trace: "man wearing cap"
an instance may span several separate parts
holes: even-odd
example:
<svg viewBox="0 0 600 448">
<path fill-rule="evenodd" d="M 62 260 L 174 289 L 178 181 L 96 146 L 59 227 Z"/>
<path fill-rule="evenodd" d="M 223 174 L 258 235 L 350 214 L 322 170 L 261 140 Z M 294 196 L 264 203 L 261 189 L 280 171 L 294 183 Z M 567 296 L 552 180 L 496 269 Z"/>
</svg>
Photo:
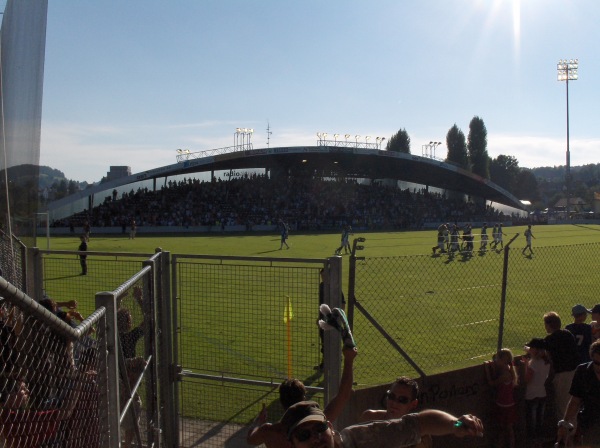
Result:
<svg viewBox="0 0 600 448">
<path fill-rule="evenodd" d="M 592 340 L 592 330 L 590 324 L 586 323 L 587 315 L 590 311 L 580 304 L 578 304 L 572 307 L 572 314 L 574 322 L 565 326 L 565 329 L 572 333 L 575 338 L 577 345 L 579 357 L 579 363 L 586 363 L 590 361 L 589 350 Z"/>
<path fill-rule="evenodd" d="M 561 329 L 561 317 L 555 312 L 547 312 L 543 317 L 546 331 L 548 334 L 545 339 L 546 345 L 546 349 L 550 357 L 552 364 L 552 373 L 553 377 L 552 382 L 554 389 L 555 406 L 557 417 L 560 418 L 564 415 L 569 399 L 569 388 L 576 368 L 579 363 L 579 358 L 576 341 L 573 335 L 565 329 Z"/>
<path fill-rule="evenodd" d="M 600 339 L 590 345 L 589 354 L 591 359 L 589 363 L 578 365 L 569 392 L 571 397 L 563 419 L 558 422 L 557 440 L 566 442 L 569 435 L 577 424 L 581 433 L 583 446 L 598 446 L 600 442 Z"/>
<path fill-rule="evenodd" d="M 286 433 L 280 422 L 272 424 L 267 422 L 266 410 L 263 404 L 263 408 L 255 421 L 257 425 L 249 430 L 246 440 L 249 445 L 255 446 L 263 444 L 268 448 L 286 448 L 290 446 Z M 353 362 L 358 353 L 356 348 L 345 347 L 342 352 L 344 357 L 344 363 L 338 393 L 329 403 L 325 408 L 325 414 L 330 421 L 334 421 L 340 415 L 352 393 L 353 377 Z M 304 384 L 300 380 L 294 379 L 286 379 L 279 388 L 280 396 L 280 401 L 285 411 L 296 403 L 306 400 Z"/>
<path fill-rule="evenodd" d="M 483 425 L 477 417 L 470 415 L 464 415 L 459 418 L 445 412 L 434 410 L 428 410 L 415 414 L 409 414 L 399 419 L 376 421 L 347 427 L 340 432 L 336 432 L 319 407 L 318 403 L 311 401 L 304 401 L 291 406 L 281 419 L 281 423 L 293 448 L 299 448 L 317 446 L 324 448 L 397 448 L 409 446 L 418 443 L 423 435 L 455 435 L 459 437 L 483 435 Z"/>
</svg>

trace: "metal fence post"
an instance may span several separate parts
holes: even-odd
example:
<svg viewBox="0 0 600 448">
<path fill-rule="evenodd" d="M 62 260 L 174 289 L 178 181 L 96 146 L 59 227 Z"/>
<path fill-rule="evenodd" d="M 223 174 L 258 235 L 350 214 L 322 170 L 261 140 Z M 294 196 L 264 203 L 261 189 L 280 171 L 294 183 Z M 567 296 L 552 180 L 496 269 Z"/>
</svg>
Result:
<svg viewBox="0 0 600 448">
<path fill-rule="evenodd" d="M 120 427 L 120 410 L 119 395 L 117 335 L 117 308 L 115 295 L 110 292 L 101 292 L 96 294 L 96 308 L 104 307 L 106 312 L 102 320 L 105 324 L 100 326 L 98 333 L 99 349 L 99 373 L 98 378 L 100 394 L 100 400 L 99 404 L 101 425 L 101 447 L 120 447 L 121 438 Z"/>
<path fill-rule="evenodd" d="M 151 368 L 147 371 L 149 376 L 146 380 L 146 384 L 150 383 L 146 390 L 146 399 L 148 404 L 146 410 L 146 417 L 148 422 L 152 422 L 152 427 L 146 427 L 146 433 L 148 440 L 148 446 L 155 446 L 157 442 L 155 439 L 155 430 L 160 428 L 161 422 L 159 406 L 157 406 L 158 390 L 158 364 L 160 361 L 158 357 L 158 343 L 159 337 L 157 323 L 156 298 L 157 284 L 156 267 L 157 263 L 153 257 L 151 260 L 146 260 L 141 265 L 151 267 L 150 275 L 145 276 L 143 280 L 143 297 L 148 299 L 142 302 L 144 318 L 151 322 L 149 326 L 146 322 L 146 328 L 144 333 L 145 341 L 145 360 L 151 358 Z"/>
<path fill-rule="evenodd" d="M 41 300 L 43 296 L 43 258 L 38 248 L 27 248 L 27 255 L 25 259 L 25 270 L 26 274 L 24 278 L 24 286 L 27 290 L 25 292 L 37 301 Z"/>
<path fill-rule="evenodd" d="M 328 367 L 324 371 L 324 396 L 325 406 L 338 392 L 341 375 L 341 337 L 337 331 L 324 331 L 324 365 Z M 342 275 L 342 257 L 338 256 L 328 258 L 327 270 L 328 271 L 324 277 L 325 285 L 324 284 L 325 301 L 332 309 L 342 307 L 341 299 L 342 291 L 341 285 Z"/>
<path fill-rule="evenodd" d="M 353 247 L 350 255 L 349 266 L 349 278 L 348 285 L 347 312 L 350 329 L 353 331 L 355 302 L 356 300 L 355 294 L 356 274 L 356 260 L 365 260 L 365 257 L 356 257 L 356 250 L 364 250 L 364 245 L 359 245 L 356 243 L 362 243 L 366 241 L 365 237 L 360 237 L 353 240 Z"/>
<path fill-rule="evenodd" d="M 176 322 L 177 296 L 177 262 L 175 258 L 171 261 L 171 252 L 163 252 L 160 261 L 160 298 L 158 302 L 159 310 L 159 322 L 161 335 L 160 344 L 160 372 L 159 376 L 160 388 L 160 400 L 163 413 L 163 425 L 165 445 L 170 448 L 175 448 L 179 446 L 179 419 L 177 413 L 179 406 L 179 399 L 177 391 L 178 386 L 177 369 L 177 337 L 175 333 L 177 326 Z"/>
<path fill-rule="evenodd" d="M 513 241 L 519 236 L 518 232 L 507 244 L 504 249 L 503 272 L 502 285 L 500 314 L 499 323 L 498 340 L 497 345 L 497 353 L 499 353 L 502 348 L 503 343 L 504 325 L 505 316 L 506 300 L 507 279 L 508 271 L 509 256 L 510 246 Z"/>
</svg>

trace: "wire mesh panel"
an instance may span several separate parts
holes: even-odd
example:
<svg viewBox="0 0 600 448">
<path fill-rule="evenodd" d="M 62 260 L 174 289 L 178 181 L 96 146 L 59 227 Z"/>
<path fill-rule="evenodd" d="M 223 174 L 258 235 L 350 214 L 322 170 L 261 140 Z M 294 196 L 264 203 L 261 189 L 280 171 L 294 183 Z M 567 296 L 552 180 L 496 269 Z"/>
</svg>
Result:
<svg viewBox="0 0 600 448">
<path fill-rule="evenodd" d="M 514 244 L 506 256 L 506 298 L 504 316 L 501 311 L 503 271 L 505 267 L 505 250 L 440 255 L 380 258 L 368 258 L 356 261 L 356 279 L 355 294 L 357 311 L 354 318 L 354 333 L 361 341 L 361 356 L 356 360 L 355 377 L 360 385 L 385 384 L 399 375 L 431 374 L 476 364 L 492 356 L 499 344 L 521 354 L 523 345 L 533 337 L 545 337 L 542 317 L 545 312 L 556 311 L 562 316 L 563 327 L 571 321 L 571 306 L 580 303 L 589 308 L 599 301 L 596 294 L 600 281 L 595 268 L 600 244 L 589 244 L 536 248 L 534 254 L 523 250 L 523 245 Z M 401 350 L 391 347 L 395 342 Z"/>
<path fill-rule="evenodd" d="M 40 251 L 43 262 L 43 286 L 44 294 L 62 301 L 77 299 L 80 311 L 84 316 L 90 313 L 96 308 L 93 299 L 96 292 L 100 291 L 113 290 L 140 270 L 141 263 L 152 255 L 125 255 L 90 252 L 87 256 L 87 275 L 81 275 L 80 259 L 78 253 L 67 253 L 55 251 Z M 78 296 L 73 296 L 75 291 Z"/>
<path fill-rule="evenodd" d="M 356 359 L 355 377 L 359 384 L 371 385 L 388 383 L 399 375 L 415 375 L 415 369 L 403 356 L 390 345 L 384 334 L 396 342 L 413 362 L 427 374 L 448 370 L 449 366 L 461 366 L 472 364 L 474 358 L 483 356 L 494 347 L 498 331 L 498 315 L 502 276 L 502 255 L 492 252 L 451 257 L 441 256 L 419 256 L 380 258 L 369 258 L 357 261 L 355 296 L 358 303 L 366 311 L 354 314 L 354 335 L 361 340 L 361 356 Z M 367 315 L 371 317 L 383 330 L 379 331 Z"/>
<path fill-rule="evenodd" d="M 325 261 L 306 262 L 275 260 L 252 261 L 240 259 L 201 258 L 174 256 L 177 282 L 179 363 L 183 370 L 183 380 L 180 387 L 181 439 L 184 446 L 223 446 L 225 440 L 237 437 L 245 438 L 247 429 L 241 429 L 255 418 L 264 403 L 268 408 L 270 422 L 279 419 L 282 413 L 276 389 L 283 379 L 290 377 L 301 379 L 307 386 L 319 386 L 323 379 L 319 366 L 322 361 L 319 333 L 316 323 L 318 316 L 320 269 Z M 310 396 L 322 402 L 322 394 L 312 391 Z"/>
<path fill-rule="evenodd" d="M 582 304 L 588 309 L 600 302 L 598 295 L 600 280 L 597 269 L 600 244 L 582 244 L 565 246 L 534 248 L 533 256 L 528 250 L 523 253 L 522 245 L 511 250 L 508 268 L 508 275 L 506 313 L 503 346 L 514 349 L 519 355 L 524 344 L 533 337 L 546 337 L 543 316 L 547 312 L 556 311 L 561 317 L 563 327 L 572 322 L 571 309 L 575 304 Z"/>
<path fill-rule="evenodd" d="M 25 283 L 25 247 L 22 242 L 12 235 L 12 237 L 0 229 L 0 275 L 19 288 L 24 291 L 26 286 Z"/>
<path fill-rule="evenodd" d="M 0 283 L 0 296 L 4 296 L 0 306 L 0 355 L 2 362 L 0 369 L 0 445 L 6 447 L 51 447 L 59 446 L 78 447 L 99 446 L 98 389 L 96 379 L 99 353 L 92 329 L 93 323 L 97 321 L 101 313 L 97 313 L 74 331 L 71 312 L 61 312 L 52 301 L 38 305 L 30 298 L 19 292 L 6 287 L 6 283 Z"/>
</svg>

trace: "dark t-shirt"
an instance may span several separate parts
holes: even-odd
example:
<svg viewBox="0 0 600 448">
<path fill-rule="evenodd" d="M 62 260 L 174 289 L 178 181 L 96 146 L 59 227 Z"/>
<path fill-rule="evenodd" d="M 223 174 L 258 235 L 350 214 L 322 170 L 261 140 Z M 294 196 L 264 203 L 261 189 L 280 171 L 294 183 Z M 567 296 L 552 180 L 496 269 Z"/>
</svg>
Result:
<svg viewBox="0 0 600 448">
<path fill-rule="evenodd" d="M 581 399 L 583 404 L 583 409 L 579 415 L 579 421 L 583 429 L 600 426 L 600 381 L 595 374 L 593 365 L 591 362 L 579 365 L 576 370 L 574 375 L 569 393 L 573 396 Z"/>
<path fill-rule="evenodd" d="M 576 341 L 573 335 L 568 330 L 560 329 L 548 335 L 545 339 L 548 351 L 550 355 L 554 372 L 559 373 L 575 370 L 579 363 L 579 358 Z"/>
<path fill-rule="evenodd" d="M 578 350 L 580 363 L 586 363 L 590 361 L 589 350 L 592 340 L 592 333 L 590 324 L 585 323 L 571 323 L 564 328 L 572 333 L 575 338 Z"/>
<path fill-rule="evenodd" d="M 121 341 L 121 345 L 125 359 L 132 358 L 136 357 L 136 348 L 137 342 L 144 334 L 143 326 L 139 326 L 126 333 L 119 334 Z"/>
</svg>

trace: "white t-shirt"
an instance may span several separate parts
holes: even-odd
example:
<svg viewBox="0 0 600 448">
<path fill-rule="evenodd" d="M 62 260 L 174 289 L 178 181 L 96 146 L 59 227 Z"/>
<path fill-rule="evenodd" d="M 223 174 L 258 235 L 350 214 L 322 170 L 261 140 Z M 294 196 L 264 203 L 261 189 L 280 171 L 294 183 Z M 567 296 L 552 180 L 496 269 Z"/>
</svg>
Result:
<svg viewBox="0 0 600 448">
<path fill-rule="evenodd" d="M 533 377 L 531 381 L 527 383 L 525 397 L 526 400 L 530 400 L 536 398 L 541 398 L 546 397 L 546 392 L 545 383 L 550 371 L 550 363 L 547 363 L 542 359 L 533 358 L 529 360 L 529 366 L 533 371 Z"/>
</svg>

